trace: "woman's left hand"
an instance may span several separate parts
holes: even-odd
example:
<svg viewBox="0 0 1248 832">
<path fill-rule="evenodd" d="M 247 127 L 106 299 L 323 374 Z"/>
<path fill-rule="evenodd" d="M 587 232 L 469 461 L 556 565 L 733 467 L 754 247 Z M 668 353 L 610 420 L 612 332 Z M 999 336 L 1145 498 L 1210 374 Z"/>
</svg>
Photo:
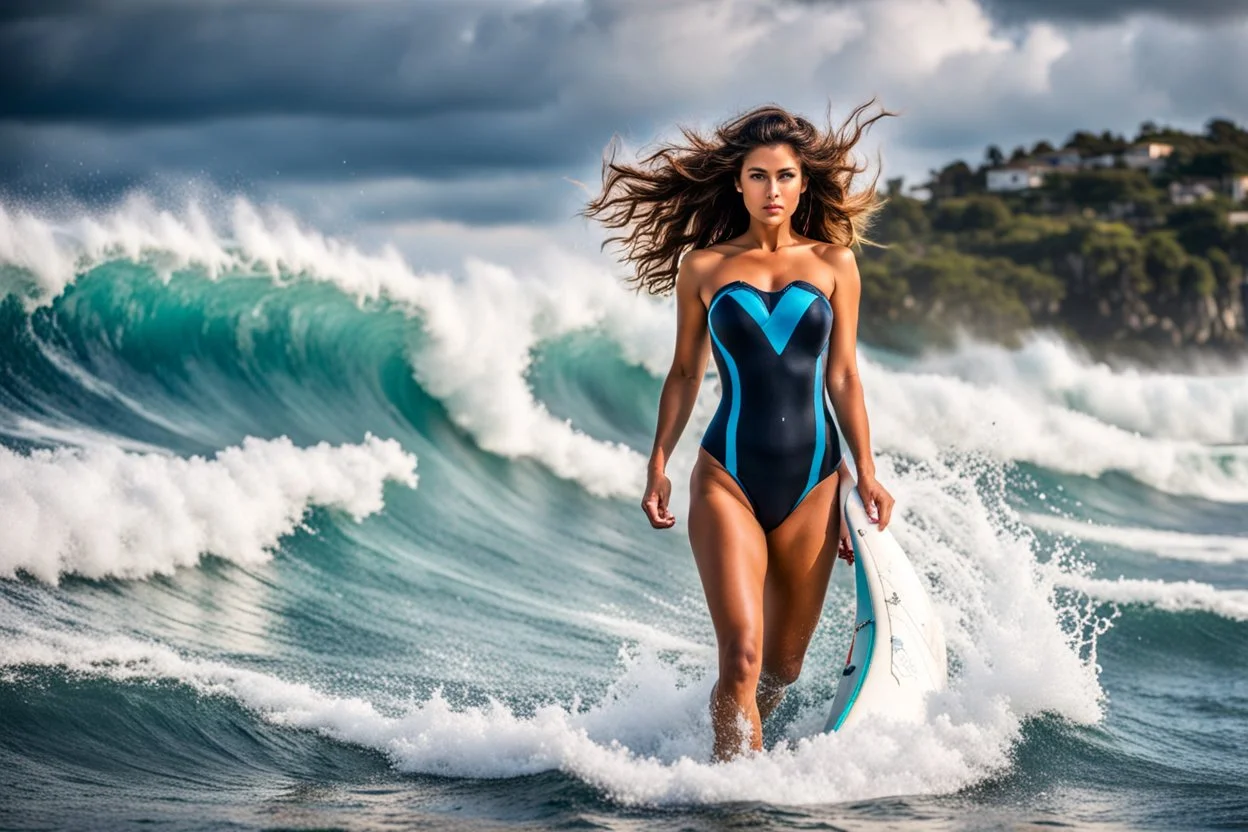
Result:
<svg viewBox="0 0 1248 832">
<path fill-rule="evenodd" d="M 895 500 L 883 486 L 871 475 L 860 474 L 857 486 L 870 521 L 878 523 L 879 530 L 884 530 L 890 520 L 892 510 Z"/>
<path fill-rule="evenodd" d="M 846 523 L 842 521 L 840 532 L 837 555 L 840 559 L 844 560 L 851 566 L 854 562 L 854 552 L 848 528 Z"/>
</svg>

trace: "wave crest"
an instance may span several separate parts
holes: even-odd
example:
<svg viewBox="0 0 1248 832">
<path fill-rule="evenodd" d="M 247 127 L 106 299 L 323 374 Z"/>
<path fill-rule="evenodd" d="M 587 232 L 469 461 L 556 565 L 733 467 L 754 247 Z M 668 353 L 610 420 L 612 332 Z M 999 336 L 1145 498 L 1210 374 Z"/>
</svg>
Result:
<svg viewBox="0 0 1248 832">
<path fill-rule="evenodd" d="M 19 570 L 54 584 L 66 573 L 91 578 L 142 578 L 195 564 L 205 552 L 242 564 L 266 561 L 282 536 L 292 533 L 310 505 L 341 509 L 358 521 L 383 509 L 383 486 L 386 480 L 416 486 L 415 458 L 402 450 L 397 441 L 368 436 L 362 444 L 296 448 L 289 439 L 262 440 L 248 437 L 241 446 L 224 449 L 212 458 L 129 453 L 105 445 L 81 449 L 35 450 L 25 456 L 0 446 L 0 514 L 6 518 L 7 531 L 0 539 L 0 577 L 14 577 Z"/>
</svg>

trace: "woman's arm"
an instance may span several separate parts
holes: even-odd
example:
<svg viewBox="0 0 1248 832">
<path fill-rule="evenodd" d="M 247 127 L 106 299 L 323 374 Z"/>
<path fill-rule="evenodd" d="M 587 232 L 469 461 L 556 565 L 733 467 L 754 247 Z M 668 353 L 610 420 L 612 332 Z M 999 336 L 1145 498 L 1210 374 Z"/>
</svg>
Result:
<svg viewBox="0 0 1248 832">
<path fill-rule="evenodd" d="M 676 522 L 668 507 L 671 485 L 665 471 L 667 462 L 688 421 L 693 409 L 709 357 L 709 344 L 705 309 L 700 296 L 700 284 L 709 260 L 718 259 L 718 255 L 700 250 L 687 253 L 679 267 L 675 288 L 677 312 L 676 340 L 672 364 L 663 385 L 659 402 L 655 438 L 647 471 L 647 484 L 642 507 L 654 528 L 669 528 Z"/>
<path fill-rule="evenodd" d="M 863 391 L 856 362 L 856 348 L 861 282 L 853 251 L 843 246 L 828 246 L 822 253 L 823 259 L 834 267 L 836 283 L 830 300 L 834 315 L 825 380 L 839 425 L 845 436 L 858 470 L 858 486 L 869 515 L 878 522 L 881 530 L 889 523 L 894 500 L 875 479 L 875 463 L 871 449 L 870 433 Z"/>
</svg>

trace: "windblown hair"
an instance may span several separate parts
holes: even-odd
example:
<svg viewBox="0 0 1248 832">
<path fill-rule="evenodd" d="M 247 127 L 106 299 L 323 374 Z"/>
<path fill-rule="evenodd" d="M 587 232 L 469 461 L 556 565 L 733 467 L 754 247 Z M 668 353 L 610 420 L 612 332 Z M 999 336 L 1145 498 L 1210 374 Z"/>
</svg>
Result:
<svg viewBox="0 0 1248 832">
<path fill-rule="evenodd" d="M 759 106 L 719 126 L 709 139 L 684 126 L 679 127 L 688 145 L 665 144 L 634 166 L 615 162 L 617 146 L 614 138 L 603 164 L 603 191 L 578 214 L 599 220 L 609 229 L 630 229 L 627 234 L 610 236 L 601 245 L 619 241 L 625 250 L 624 260 L 635 265 L 635 274 L 625 282 L 658 295 L 673 289 L 680 261 L 688 250 L 708 247 L 746 232 L 751 218 L 734 184 L 748 153 L 758 147 L 784 143 L 790 145 L 799 159 L 808 186 L 792 218 L 794 229 L 815 240 L 848 246 L 871 242 L 864 235 L 870 219 L 882 204 L 876 194 L 877 172 L 868 188 L 851 193 L 852 179 L 867 169 L 851 157 L 851 151 L 873 122 L 896 113 L 883 110 L 864 120 L 863 113 L 875 103 L 874 99 L 855 108 L 839 128 L 820 131 L 813 123 L 776 105 Z"/>
</svg>

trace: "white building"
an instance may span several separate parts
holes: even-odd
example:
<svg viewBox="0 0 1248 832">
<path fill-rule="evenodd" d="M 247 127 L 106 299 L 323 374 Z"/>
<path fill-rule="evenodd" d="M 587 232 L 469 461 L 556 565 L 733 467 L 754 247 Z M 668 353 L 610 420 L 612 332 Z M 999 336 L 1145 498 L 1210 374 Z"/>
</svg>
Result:
<svg viewBox="0 0 1248 832">
<path fill-rule="evenodd" d="M 1045 168 L 1028 163 L 1019 162 L 987 171 L 987 190 L 991 192 L 1018 191 L 1038 187 L 1043 184 L 1043 172 Z"/>
<path fill-rule="evenodd" d="M 1169 193 L 1172 203 L 1176 205 L 1190 205 L 1200 201 L 1211 199 L 1216 195 L 1216 190 L 1206 182 L 1193 182 L 1189 183 L 1177 182 L 1172 182 L 1169 187 Z"/>
<path fill-rule="evenodd" d="M 1071 148 L 1037 155 L 1031 158 L 1032 165 L 1043 167 L 1053 171 L 1072 172 L 1078 170 L 1082 164 L 1082 158 L 1080 152 Z"/>
<path fill-rule="evenodd" d="M 1228 177 L 1228 189 L 1233 203 L 1237 204 L 1248 199 L 1248 174 L 1238 174 Z"/>
<path fill-rule="evenodd" d="M 1145 169 L 1153 173 L 1159 172 L 1164 166 L 1165 160 L 1173 151 L 1173 146 L 1168 144 L 1155 142 L 1146 142 L 1130 146 L 1122 155 L 1123 161 L 1129 167 L 1139 169 Z"/>
<path fill-rule="evenodd" d="M 1082 160 L 1082 164 L 1084 168 L 1094 169 L 1099 168 L 1113 168 L 1119 159 L 1119 155 L 1114 153 L 1104 153 L 1095 156 L 1091 156 Z"/>
</svg>

